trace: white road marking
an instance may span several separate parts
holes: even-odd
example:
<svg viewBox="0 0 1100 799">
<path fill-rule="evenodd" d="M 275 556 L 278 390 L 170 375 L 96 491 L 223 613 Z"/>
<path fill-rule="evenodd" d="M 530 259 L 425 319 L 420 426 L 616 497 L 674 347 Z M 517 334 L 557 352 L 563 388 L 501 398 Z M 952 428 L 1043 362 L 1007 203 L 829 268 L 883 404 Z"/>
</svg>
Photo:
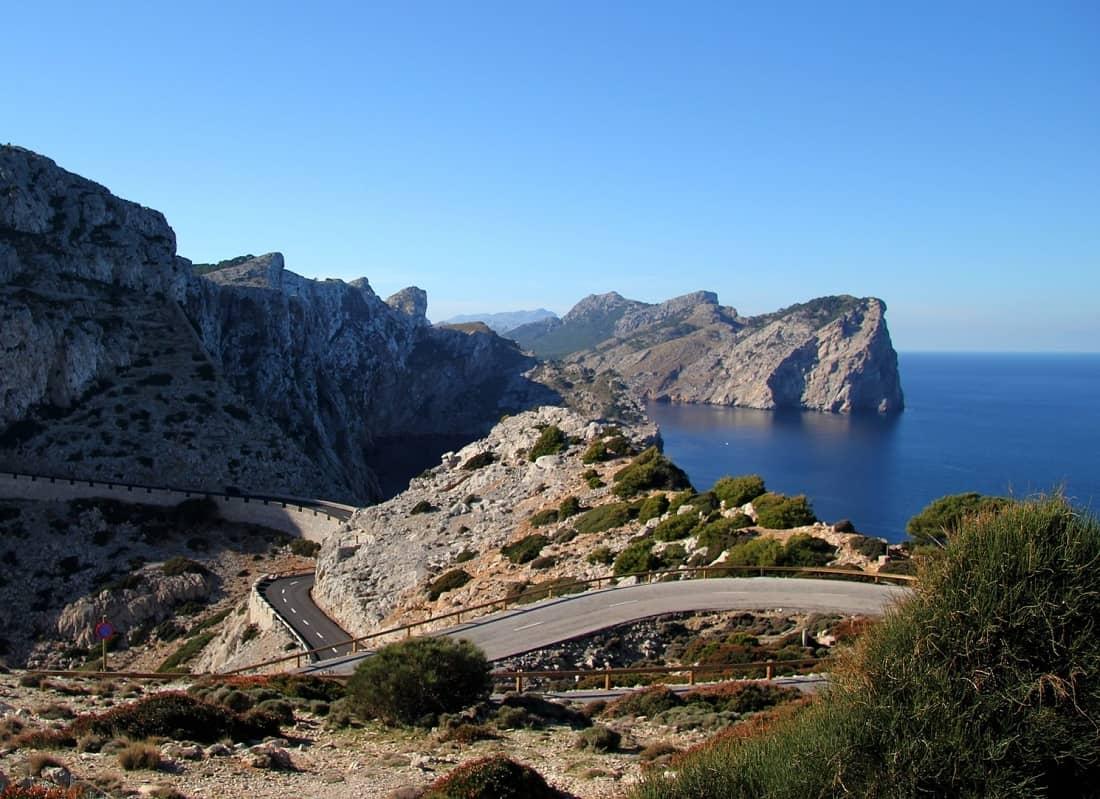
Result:
<svg viewBox="0 0 1100 799">
<path fill-rule="evenodd" d="M 536 622 L 513 629 L 516 631 L 520 631 L 532 628 L 539 625 L 544 623 L 540 621 L 541 622 Z"/>
<path fill-rule="evenodd" d="M 307 619 L 303 619 L 303 623 L 308 626 L 310 623 Z"/>
<path fill-rule="evenodd" d="M 296 585 L 298 582 L 297 580 L 289 582 L 289 585 L 292 586 Z"/>
<path fill-rule="evenodd" d="M 292 607 L 291 610 L 293 613 L 297 614 L 297 610 L 296 609 Z"/>
<path fill-rule="evenodd" d="M 317 636 L 323 639 L 324 637 L 324 635 L 320 632 L 316 632 Z"/>
<path fill-rule="evenodd" d="M 629 604 L 636 603 L 640 600 L 629 600 L 621 602 L 609 604 L 608 607 L 614 607 Z"/>
<path fill-rule="evenodd" d="M 284 595 L 283 599 L 284 603 L 288 602 L 287 596 L 286 598 Z"/>
<path fill-rule="evenodd" d="M 286 589 L 284 587 L 281 591 L 282 594 L 284 594 L 286 593 Z"/>
</svg>

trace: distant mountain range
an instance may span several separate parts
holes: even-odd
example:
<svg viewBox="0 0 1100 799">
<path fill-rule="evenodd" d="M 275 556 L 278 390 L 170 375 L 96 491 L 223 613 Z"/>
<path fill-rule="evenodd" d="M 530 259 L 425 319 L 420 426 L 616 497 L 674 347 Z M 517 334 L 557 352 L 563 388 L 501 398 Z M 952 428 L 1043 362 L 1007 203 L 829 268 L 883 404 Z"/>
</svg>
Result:
<svg viewBox="0 0 1100 799">
<path fill-rule="evenodd" d="M 716 293 L 699 290 L 655 305 L 628 299 L 614 292 L 584 298 L 561 319 L 545 319 L 508 331 L 507 336 L 540 358 L 565 360 L 596 374 L 616 374 L 643 398 L 664 401 L 769 408 L 803 408 L 842 413 L 864 410 L 891 412 L 902 410 L 903 398 L 895 353 L 885 321 L 886 306 L 881 300 L 843 295 L 818 298 L 768 314 L 744 318 L 733 308 L 719 305 Z"/>
<path fill-rule="evenodd" d="M 532 310 L 522 310 L 494 313 L 457 315 L 438 323 L 448 325 L 466 324 L 474 322 L 481 322 L 497 333 L 504 333 L 524 325 L 549 319 L 558 320 L 557 315 L 553 312 L 543 308 Z"/>
</svg>

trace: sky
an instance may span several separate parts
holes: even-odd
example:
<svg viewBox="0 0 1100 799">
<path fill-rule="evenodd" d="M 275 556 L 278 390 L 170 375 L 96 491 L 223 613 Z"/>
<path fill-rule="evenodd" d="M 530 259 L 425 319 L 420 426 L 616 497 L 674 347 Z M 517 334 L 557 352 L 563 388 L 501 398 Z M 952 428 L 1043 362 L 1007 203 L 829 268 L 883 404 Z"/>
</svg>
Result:
<svg viewBox="0 0 1100 799">
<path fill-rule="evenodd" d="M 280 250 L 291 270 L 310 277 L 366 278 L 382 297 L 412 284 L 428 291 L 430 317 L 541 307 L 563 313 L 586 294 L 612 291 L 651 302 L 706 288 L 744 314 L 762 313 L 827 293 L 884 298 L 898 350 L 1100 351 L 1100 5 L 1095 2 L 570 2 L 128 3 L 108 2 L 21 3 L 5 8 L 0 91 L 0 140 L 30 148 L 126 197 L 164 212 L 177 235 L 179 253 L 199 263 Z"/>
</svg>

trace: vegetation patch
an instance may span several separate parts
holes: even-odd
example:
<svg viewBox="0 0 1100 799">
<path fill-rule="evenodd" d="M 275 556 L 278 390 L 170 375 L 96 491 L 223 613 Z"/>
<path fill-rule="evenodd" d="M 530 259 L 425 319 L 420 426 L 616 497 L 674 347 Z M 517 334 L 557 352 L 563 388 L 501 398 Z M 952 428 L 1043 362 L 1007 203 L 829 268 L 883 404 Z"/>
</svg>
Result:
<svg viewBox="0 0 1100 799">
<path fill-rule="evenodd" d="M 530 517 L 529 521 L 532 526 L 536 527 L 545 526 L 557 522 L 559 518 L 559 511 L 554 508 L 549 508 L 537 512 Z"/>
<path fill-rule="evenodd" d="M 688 538 L 699 523 L 698 515 L 691 513 L 685 513 L 672 516 L 660 522 L 653 530 L 652 536 L 659 541 L 672 541 Z"/>
<path fill-rule="evenodd" d="M 1013 502 L 1008 498 L 983 495 L 971 492 L 941 497 L 928 505 L 919 513 L 911 518 L 907 524 L 906 531 L 917 545 L 943 545 L 959 528 L 968 518 L 976 515 L 995 513 Z"/>
<path fill-rule="evenodd" d="M 484 451 L 474 455 L 469 458 L 462 464 L 461 469 L 468 471 L 473 471 L 489 465 L 495 462 L 496 458 L 493 452 L 489 451 Z"/>
<path fill-rule="evenodd" d="M 573 523 L 574 528 L 581 534 L 588 534 L 601 532 L 625 525 L 632 519 L 633 509 L 629 503 L 623 502 L 617 502 L 598 506 L 581 514 Z"/>
<path fill-rule="evenodd" d="M 540 456 L 557 454 L 565 450 L 568 445 L 568 440 L 564 432 L 554 425 L 550 425 L 543 429 L 528 455 L 528 459 L 533 462 Z"/>
<path fill-rule="evenodd" d="M 68 730 L 73 736 L 94 735 L 129 738 L 141 740 L 155 737 L 211 743 L 227 738 L 237 741 L 262 739 L 267 736 L 280 734 L 278 720 L 266 713 L 256 711 L 240 714 L 220 705 L 213 704 L 182 692 L 164 692 L 97 714 L 82 716 L 73 721 Z"/>
<path fill-rule="evenodd" d="M 653 552 L 654 540 L 649 537 L 630 544 L 615 557 L 613 568 L 613 573 L 617 576 L 623 576 L 628 574 L 660 570 L 665 564 L 661 556 Z"/>
<path fill-rule="evenodd" d="M 322 545 L 318 542 L 302 538 L 295 538 L 290 543 L 290 549 L 292 553 L 298 556 L 310 558 L 316 558 Z"/>
<path fill-rule="evenodd" d="M 491 689 L 490 666 L 483 653 L 468 641 L 445 638 L 424 637 L 411 639 L 383 647 L 374 656 L 364 660 L 347 683 L 347 694 L 354 710 L 364 718 L 375 718 L 392 725 L 434 724 L 439 714 L 456 712 L 468 706 L 487 699 Z"/>
<path fill-rule="evenodd" d="M 716 481 L 711 490 L 728 509 L 736 508 L 754 500 L 766 492 L 765 484 L 763 478 L 755 474 L 734 477 L 725 476 Z"/>
<path fill-rule="evenodd" d="M 549 542 L 547 536 L 540 534 L 531 534 L 501 548 L 501 553 L 507 557 L 513 564 L 521 564 L 529 562 L 535 559 Z"/>
<path fill-rule="evenodd" d="M 435 512 L 439 509 L 426 500 L 420 500 L 413 506 L 409 512 L 409 516 L 433 512 Z"/>
<path fill-rule="evenodd" d="M 460 765 L 448 774 L 434 781 L 422 799 L 557 799 L 563 795 L 548 785 L 545 780 L 538 772 L 503 755 L 497 754 Z"/>
<path fill-rule="evenodd" d="M 622 497 L 631 497 L 641 492 L 658 489 L 675 490 L 692 487 L 686 474 L 655 447 L 651 447 L 637 456 L 630 464 L 616 472 L 613 477 L 613 490 L 616 495 Z"/>
<path fill-rule="evenodd" d="M 812 524 L 817 520 L 809 501 L 805 495 L 789 496 L 776 493 L 766 493 L 753 500 L 753 507 L 756 512 L 758 525 L 770 529 L 785 529 Z"/>
<path fill-rule="evenodd" d="M 444 573 L 431 582 L 428 587 L 428 597 L 430 601 L 435 601 L 443 594 L 461 587 L 465 585 L 472 579 L 470 574 L 462 569 L 454 569 Z"/>
</svg>

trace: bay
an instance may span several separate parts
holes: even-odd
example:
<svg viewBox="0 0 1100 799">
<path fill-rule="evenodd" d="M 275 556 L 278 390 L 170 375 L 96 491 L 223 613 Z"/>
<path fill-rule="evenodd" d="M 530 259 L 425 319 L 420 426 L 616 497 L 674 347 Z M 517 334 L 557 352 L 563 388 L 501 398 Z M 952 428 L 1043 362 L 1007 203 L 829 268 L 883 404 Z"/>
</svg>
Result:
<svg viewBox="0 0 1100 799">
<path fill-rule="evenodd" d="M 651 404 L 648 413 L 660 425 L 666 453 L 687 472 L 698 489 L 709 487 L 722 474 L 761 473 L 770 490 L 808 495 L 822 520 L 851 519 L 859 531 L 896 541 L 903 540 L 906 521 L 937 496 L 965 491 L 1018 496 L 1061 490 L 1077 504 L 1088 508 L 1100 500 L 1100 354 L 908 353 L 898 355 L 907 409 L 896 415 L 857 414 L 849 416 L 803 411 L 765 411 L 707 406 Z"/>
</svg>

